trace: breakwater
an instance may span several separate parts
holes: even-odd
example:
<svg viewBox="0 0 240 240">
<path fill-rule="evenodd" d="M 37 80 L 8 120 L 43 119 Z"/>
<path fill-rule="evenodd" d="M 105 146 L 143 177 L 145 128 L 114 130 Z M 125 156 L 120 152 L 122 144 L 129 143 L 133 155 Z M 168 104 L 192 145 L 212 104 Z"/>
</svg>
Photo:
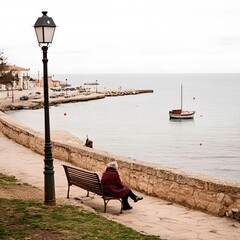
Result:
<svg viewBox="0 0 240 240">
<path fill-rule="evenodd" d="M 0 105 L 0 110 L 3 111 L 13 110 L 30 109 L 36 109 L 43 108 L 44 106 L 44 102 L 43 98 L 41 99 L 34 99 L 26 101 L 16 101 L 12 103 L 11 102 L 7 103 L 4 104 L 4 100 Z M 73 102 L 88 101 L 101 99 L 106 97 L 105 96 L 104 94 L 90 94 L 86 95 L 82 94 L 80 95 L 75 95 L 68 98 L 61 97 L 57 98 L 50 98 L 49 103 L 50 106 L 56 105 Z"/>
<path fill-rule="evenodd" d="M 133 95 L 147 93 L 153 93 L 153 90 L 143 89 L 144 90 L 126 89 L 124 90 L 105 90 L 99 91 L 96 93 L 92 92 L 88 92 L 80 93 L 75 91 L 73 94 L 69 94 L 67 98 L 63 97 L 50 98 L 49 101 L 49 106 L 67 103 L 79 102 L 84 101 L 88 101 L 102 99 L 106 97 L 121 96 L 129 95 Z M 20 101 L 19 99 L 15 99 L 13 103 L 10 99 L 0 101 L 0 111 L 16 110 L 27 109 L 39 109 L 44 107 L 44 99 L 42 98 L 40 99 L 31 99 L 27 101 Z"/>
<path fill-rule="evenodd" d="M 131 89 L 129 90 L 108 90 L 100 91 L 99 93 L 103 94 L 107 97 L 117 96 L 132 95 L 138 94 L 149 93 L 153 93 L 153 90 L 147 89 L 141 90 L 137 90 Z"/>
<path fill-rule="evenodd" d="M 116 160 L 119 165 L 119 171 L 123 181 L 132 188 L 144 193 L 186 206 L 220 216 L 225 216 L 231 209 L 240 209 L 240 184 L 235 184 L 230 182 L 186 174 L 182 172 L 162 167 L 156 164 L 150 164 L 133 159 L 114 155 L 100 150 L 87 148 L 80 140 L 76 141 L 77 138 L 65 132 L 52 139 L 53 157 L 73 164 L 78 167 L 93 171 L 100 172 L 104 171 L 108 162 Z M 0 131 L 13 140 L 43 155 L 44 153 L 44 135 L 25 126 L 17 122 L 12 118 L 3 113 L 0 113 Z"/>
</svg>

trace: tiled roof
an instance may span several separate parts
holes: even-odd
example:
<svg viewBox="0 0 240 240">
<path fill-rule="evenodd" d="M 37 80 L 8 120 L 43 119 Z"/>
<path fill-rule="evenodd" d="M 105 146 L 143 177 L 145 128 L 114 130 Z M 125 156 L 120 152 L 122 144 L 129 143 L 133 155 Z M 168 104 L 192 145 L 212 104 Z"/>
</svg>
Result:
<svg viewBox="0 0 240 240">
<path fill-rule="evenodd" d="M 29 71 L 30 69 L 23 68 L 13 65 L 14 66 L 9 65 L 11 66 L 6 66 L 6 69 L 10 71 L 12 70 L 15 71 Z"/>
</svg>

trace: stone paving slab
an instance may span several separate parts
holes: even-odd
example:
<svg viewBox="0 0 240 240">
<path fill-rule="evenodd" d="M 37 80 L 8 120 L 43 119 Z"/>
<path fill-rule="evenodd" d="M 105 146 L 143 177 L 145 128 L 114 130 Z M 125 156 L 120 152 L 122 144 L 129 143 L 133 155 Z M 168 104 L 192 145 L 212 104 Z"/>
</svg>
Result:
<svg viewBox="0 0 240 240">
<path fill-rule="evenodd" d="M 90 209 L 107 218 L 125 225 L 145 234 L 150 234 L 160 236 L 165 239 L 172 240 L 240 240 L 240 222 L 230 219 L 216 217 L 202 212 L 191 210 L 182 206 L 168 202 L 163 200 L 137 193 L 145 198 L 137 203 L 130 202 L 134 209 L 126 211 L 119 215 L 120 205 L 119 201 L 109 201 L 107 208 L 107 213 L 103 213 L 103 201 L 100 196 L 92 194 L 90 198 L 86 198 L 86 191 L 76 187 L 71 187 L 70 196 L 69 200 L 66 199 L 67 187 L 67 183 L 62 164 L 67 164 L 59 160 L 54 160 L 55 182 L 56 195 L 57 203 L 64 199 L 71 204 L 82 205 L 82 203 Z M 43 169 L 44 165 L 43 160 L 43 156 L 36 153 L 20 145 L 9 139 L 0 132 L 0 172 L 7 174 L 16 176 L 17 179 L 37 187 L 43 190 Z"/>
</svg>

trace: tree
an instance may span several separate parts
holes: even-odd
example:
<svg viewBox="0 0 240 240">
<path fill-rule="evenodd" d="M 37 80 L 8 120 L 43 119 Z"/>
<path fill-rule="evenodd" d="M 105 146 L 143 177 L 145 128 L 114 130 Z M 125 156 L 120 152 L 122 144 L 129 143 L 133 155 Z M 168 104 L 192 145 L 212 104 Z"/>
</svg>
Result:
<svg viewBox="0 0 240 240">
<path fill-rule="evenodd" d="M 5 70 L 6 64 L 6 58 L 4 58 L 3 53 L 0 49 L 0 75 L 1 77 L 1 73 Z"/>
<path fill-rule="evenodd" d="M 8 71 L 6 59 L 3 54 L 3 51 L 0 51 L 0 84 L 2 84 L 6 85 L 11 83 L 12 79 L 13 76 L 12 71 Z"/>
<path fill-rule="evenodd" d="M 17 75 L 16 77 L 13 73 L 13 70 L 8 70 L 7 62 L 6 59 L 3 54 L 3 51 L 0 51 L 0 84 L 1 84 L 5 85 L 5 89 L 6 88 L 8 92 L 8 97 L 9 95 L 9 89 L 12 88 L 12 101 L 14 101 L 13 94 L 13 90 L 14 80 L 15 82 Z"/>
</svg>

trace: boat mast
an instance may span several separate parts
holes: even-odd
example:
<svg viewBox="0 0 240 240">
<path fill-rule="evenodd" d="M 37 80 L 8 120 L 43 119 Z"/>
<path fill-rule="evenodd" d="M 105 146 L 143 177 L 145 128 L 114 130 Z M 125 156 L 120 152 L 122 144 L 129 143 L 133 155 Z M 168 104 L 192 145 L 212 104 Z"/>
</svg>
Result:
<svg viewBox="0 0 240 240">
<path fill-rule="evenodd" d="M 182 93 L 183 87 L 181 83 L 181 113 L 183 109 L 182 106 L 182 102 L 183 98 Z"/>
</svg>

